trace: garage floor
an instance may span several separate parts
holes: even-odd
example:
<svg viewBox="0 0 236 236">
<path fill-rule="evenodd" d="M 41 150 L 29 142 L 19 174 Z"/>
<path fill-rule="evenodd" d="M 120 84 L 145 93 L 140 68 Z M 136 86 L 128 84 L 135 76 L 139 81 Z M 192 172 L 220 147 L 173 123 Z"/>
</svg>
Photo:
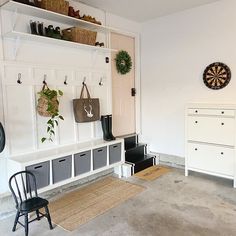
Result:
<svg viewBox="0 0 236 236">
<path fill-rule="evenodd" d="M 59 236 L 64 235 L 82 235 L 91 236 L 96 235 L 103 236 L 112 236 L 133 235 L 141 236 L 154 235 L 163 236 L 167 235 L 174 236 L 191 236 L 198 235 L 215 236 L 219 235 L 226 236 L 236 235 L 236 189 L 232 189 L 232 181 L 193 173 L 188 177 L 184 177 L 184 170 L 173 169 L 173 171 L 153 181 L 144 181 L 131 176 L 130 181 L 145 186 L 147 189 L 136 197 L 129 200 L 123 204 L 96 218 L 87 224 L 82 226 L 77 230 L 73 232 L 67 232 L 57 226 L 50 232 L 47 223 L 44 219 L 39 222 L 34 222 L 30 224 L 30 235 L 34 236 L 53 235 Z M 16 235 L 14 236 L 24 235 L 24 230 L 20 225 L 15 233 L 11 232 L 14 217 L 0 221 L 0 235 Z"/>
</svg>

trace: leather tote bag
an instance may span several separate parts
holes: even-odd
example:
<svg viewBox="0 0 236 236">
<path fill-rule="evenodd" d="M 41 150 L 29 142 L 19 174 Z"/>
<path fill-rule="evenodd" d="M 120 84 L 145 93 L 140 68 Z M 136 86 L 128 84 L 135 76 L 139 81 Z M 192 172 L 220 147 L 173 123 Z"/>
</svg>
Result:
<svg viewBox="0 0 236 236">
<path fill-rule="evenodd" d="M 5 134 L 4 129 L 1 122 L 0 123 L 0 153 L 4 150 L 5 144 Z"/>
<path fill-rule="evenodd" d="M 75 120 L 78 123 L 91 122 L 95 121 L 100 120 L 100 108 L 99 99 L 97 98 L 91 98 L 86 84 L 83 84 L 83 85 L 79 99 L 74 99 L 73 101 L 73 105 Z M 86 92 L 86 96 L 85 94 Z"/>
</svg>

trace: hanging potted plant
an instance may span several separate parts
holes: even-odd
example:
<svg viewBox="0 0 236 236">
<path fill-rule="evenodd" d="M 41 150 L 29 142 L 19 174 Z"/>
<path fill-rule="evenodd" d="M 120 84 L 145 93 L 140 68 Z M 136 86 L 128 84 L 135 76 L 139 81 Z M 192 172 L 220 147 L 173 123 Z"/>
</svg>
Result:
<svg viewBox="0 0 236 236">
<path fill-rule="evenodd" d="M 47 131 L 48 137 L 45 137 L 41 138 L 41 142 L 43 143 L 47 140 L 52 142 L 53 140 L 53 136 L 55 136 L 55 127 L 58 126 L 58 120 L 64 120 L 63 116 L 59 114 L 59 102 L 58 98 L 62 96 L 63 92 L 60 90 L 53 90 L 49 88 L 46 82 L 44 82 L 44 86 L 40 92 L 38 92 L 39 96 L 37 108 L 39 115 L 46 117 L 50 117 L 50 118 L 47 122 Z"/>
</svg>

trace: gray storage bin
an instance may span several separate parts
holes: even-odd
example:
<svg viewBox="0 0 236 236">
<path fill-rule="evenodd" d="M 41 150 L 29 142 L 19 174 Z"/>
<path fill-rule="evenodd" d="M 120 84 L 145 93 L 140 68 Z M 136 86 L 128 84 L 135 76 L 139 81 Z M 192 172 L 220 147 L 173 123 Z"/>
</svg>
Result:
<svg viewBox="0 0 236 236">
<path fill-rule="evenodd" d="M 110 165 L 121 161 L 121 143 L 117 143 L 117 144 L 110 145 L 109 148 L 109 163 Z"/>
<path fill-rule="evenodd" d="M 72 167 L 72 156 L 68 156 L 64 157 L 58 158 L 52 161 L 52 167 L 53 183 L 56 183 L 61 181 L 64 180 L 71 178 L 72 172 L 71 173 Z"/>
<path fill-rule="evenodd" d="M 95 149 L 93 151 L 93 169 L 95 170 L 103 167 L 107 165 L 107 147 L 103 147 Z"/>
<path fill-rule="evenodd" d="M 91 151 L 87 151 L 85 152 L 79 153 L 74 155 L 74 164 L 75 176 L 91 171 Z"/>
<path fill-rule="evenodd" d="M 29 166 L 26 167 L 26 170 L 31 172 L 35 175 L 36 179 L 37 188 L 39 189 L 48 186 L 50 183 L 50 163 L 51 162 L 47 161 L 45 162 L 44 162 L 36 164 Z M 31 178 L 29 178 L 29 183 L 27 183 L 27 185 L 28 187 L 28 184 L 31 184 Z"/>
</svg>

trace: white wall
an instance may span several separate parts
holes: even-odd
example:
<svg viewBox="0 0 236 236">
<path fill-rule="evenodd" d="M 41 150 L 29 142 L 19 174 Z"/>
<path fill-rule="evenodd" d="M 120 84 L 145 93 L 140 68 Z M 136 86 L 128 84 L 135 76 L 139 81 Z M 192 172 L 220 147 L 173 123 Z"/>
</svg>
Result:
<svg viewBox="0 0 236 236">
<path fill-rule="evenodd" d="M 226 103 L 236 103 L 236 81 L 235 77 L 236 69 L 236 16 L 235 12 L 236 6 L 236 1 L 232 0 L 225 0 L 157 19 L 148 22 L 142 25 L 141 41 L 142 87 L 142 133 L 144 141 L 151 143 L 150 150 L 162 153 L 184 157 L 184 110 L 186 103 L 191 102 Z M 217 91 L 210 90 L 204 84 L 202 80 L 202 74 L 207 65 L 217 61 L 224 62 L 231 68 L 232 76 L 230 84 L 224 89 Z"/>
<path fill-rule="evenodd" d="M 0 88 L 1 93 L 0 100 L 0 119 L 3 123 L 6 129 L 7 139 L 7 145 L 5 151 L 1 154 L 0 163 L 0 194 L 7 191 L 7 160 L 10 155 L 16 155 L 21 153 L 34 152 L 47 148 L 51 148 L 66 144 L 86 141 L 90 139 L 102 137 L 100 121 L 93 124 L 82 124 L 76 125 L 75 129 L 76 135 L 73 131 L 74 124 L 71 119 L 64 122 L 70 132 L 64 133 L 64 128 L 63 135 L 64 143 L 61 142 L 60 132 L 54 143 L 42 145 L 40 139 L 46 127 L 45 124 L 46 120 L 36 116 L 35 111 L 29 112 L 32 107 L 35 108 L 34 100 L 37 92 L 42 87 L 42 76 L 44 71 L 48 71 L 51 76 L 48 80 L 50 87 L 58 87 L 57 72 L 70 73 L 73 83 L 62 89 L 65 93 L 62 99 L 62 110 L 66 112 L 64 116 L 72 116 L 67 112 L 71 110 L 67 107 L 73 97 L 78 97 L 81 86 L 75 85 L 77 78 L 83 79 L 83 75 L 87 76 L 87 83 L 91 89 L 92 96 L 99 97 L 101 102 L 102 113 L 107 114 L 111 112 L 111 84 L 110 64 L 105 64 L 105 56 L 110 56 L 110 53 L 94 53 L 94 51 L 60 46 L 28 41 L 20 41 L 16 59 L 13 54 L 15 45 L 15 40 L 4 38 L 3 42 L 0 46 L 0 59 L 2 62 L 0 65 L 0 77 L 3 90 Z M 81 14 L 92 15 L 102 22 L 103 25 L 107 25 L 124 30 L 133 32 L 138 30 L 138 24 L 115 16 L 77 2 L 71 2 L 75 9 L 80 9 Z M 15 30 L 23 32 L 29 32 L 29 19 L 43 21 L 45 25 L 52 24 L 55 26 L 59 26 L 63 29 L 71 26 L 61 24 L 19 14 L 17 20 Z M 13 15 L 7 11 L 1 11 L 1 25 L 3 34 L 11 30 Z M 24 68 L 28 75 L 28 84 L 18 87 L 15 80 L 18 69 Z M 99 76 L 105 76 L 104 87 L 99 87 L 97 81 Z M 96 41 L 105 42 L 108 37 L 100 32 Z M 25 114 L 23 110 L 17 109 L 15 101 L 21 103 L 19 107 L 24 107 L 29 111 Z M 27 132 L 21 133 L 23 127 L 19 126 L 20 122 L 24 122 Z M 3 109 L 1 94 L 4 94 L 4 99 L 5 109 Z M 28 99 L 26 93 L 30 96 L 33 94 L 34 99 Z M 33 138 L 28 139 L 24 139 L 25 136 Z M 17 133 L 12 131 L 14 130 L 20 131 Z M 24 88 L 28 93 L 23 92 Z M 37 70 L 41 71 L 37 74 Z"/>
</svg>

